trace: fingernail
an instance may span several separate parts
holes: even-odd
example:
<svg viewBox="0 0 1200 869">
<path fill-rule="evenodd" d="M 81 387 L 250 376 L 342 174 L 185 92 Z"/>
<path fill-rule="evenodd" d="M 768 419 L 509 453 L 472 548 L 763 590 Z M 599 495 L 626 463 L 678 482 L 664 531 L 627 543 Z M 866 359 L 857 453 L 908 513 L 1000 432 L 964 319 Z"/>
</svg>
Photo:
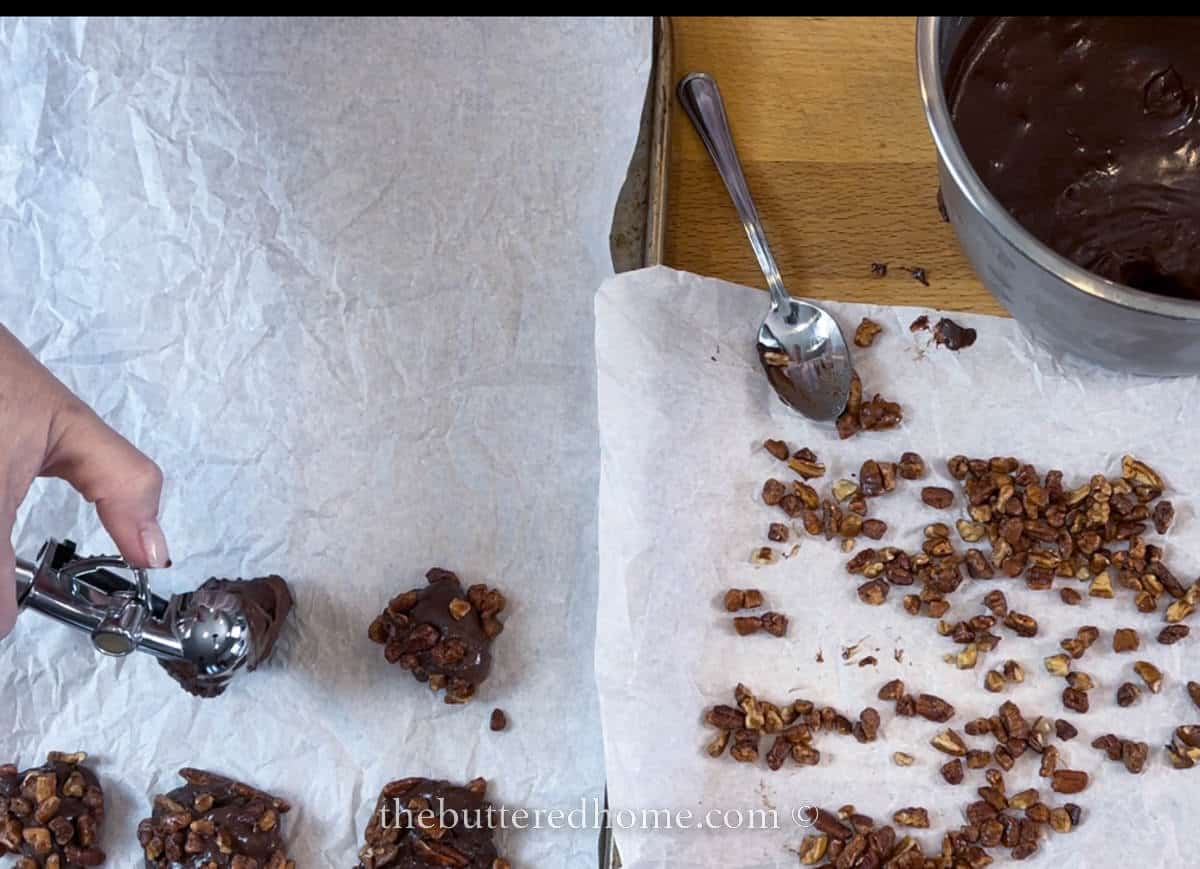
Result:
<svg viewBox="0 0 1200 869">
<path fill-rule="evenodd" d="M 147 566 L 153 568 L 160 568 L 166 566 L 169 562 L 169 556 L 164 535 L 158 524 L 154 523 L 143 528 L 140 533 L 140 537 L 147 562 Z"/>
</svg>

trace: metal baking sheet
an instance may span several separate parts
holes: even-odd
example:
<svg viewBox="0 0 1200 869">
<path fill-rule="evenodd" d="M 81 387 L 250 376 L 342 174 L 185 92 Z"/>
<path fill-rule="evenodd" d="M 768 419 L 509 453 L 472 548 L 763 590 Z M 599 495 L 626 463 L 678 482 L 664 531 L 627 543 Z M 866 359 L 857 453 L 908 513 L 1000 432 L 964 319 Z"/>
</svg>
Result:
<svg viewBox="0 0 1200 869">
<path fill-rule="evenodd" d="M 671 24 L 669 18 L 661 16 L 655 19 L 654 29 L 653 66 L 645 99 L 638 140 L 626 179 L 616 205 L 610 238 L 610 249 L 615 272 L 619 273 L 662 263 L 664 253 L 670 120 L 674 89 Z"/>
<path fill-rule="evenodd" d="M 659 15 L 654 22 L 653 64 L 643 110 L 638 140 L 628 173 L 616 206 L 609 240 L 614 270 L 619 273 L 663 263 L 665 241 L 670 122 L 674 93 L 673 44 L 671 18 Z M 622 865 L 610 826 L 606 825 L 601 832 L 599 843 L 599 864 L 602 869 L 619 869 Z"/>
<path fill-rule="evenodd" d="M 287 837 L 300 866 L 333 869 L 353 853 L 382 782 L 411 773 L 460 781 L 483 775 L 498 805 L 564 808 L 603 793 L 604 763 L 595 690 L 564 699 L 562 685 L 592 685 L 597 451 L 594 361 L 573 359 L 572 348 L 592 342 L 591 323 L 577 316 L 611 268 L 604 232 L 634 148 L 651 61 L 649 16 L 635 19 L 47 18 L 0 20 L 0 92 L 4 101 L 0 319 L 72 388 L 167 471 L 162 517 L 176 565 L 152 581 L 160 595 L 190 589 L 205 577 L 278 572 L 292 582 L 297 609 L 272 661 L 212 705 L 178 691 L 148 655 L 109 661 L 90 652 L 86 638 L 27 613 L 0 647 L 4 760 L 36 760 L 51 748 L 86 748 L 119 785 L 109 790 L 110 865 L 135 866 L 136 840 L 125 834 L 179 766 L 203 765 L 271 789 L 297 806 Z M 364 633 L 382 603 L 434 563 L 510 591 L 511 624 L 477 706 L 454 709 L 389 667 Z M 82 552 L 112 552 L 94 510 L 59 480 L 37 482 L 13 529 L 16 552 L 32 554 L 50 533 L 76 539 Z M 497 837 L 516 866 L 592 866 L 599 831 L 526 826 Z M 487 705 L 500 697 L 516 726 L 502 736 L 483 726 Z"/>
</svg>

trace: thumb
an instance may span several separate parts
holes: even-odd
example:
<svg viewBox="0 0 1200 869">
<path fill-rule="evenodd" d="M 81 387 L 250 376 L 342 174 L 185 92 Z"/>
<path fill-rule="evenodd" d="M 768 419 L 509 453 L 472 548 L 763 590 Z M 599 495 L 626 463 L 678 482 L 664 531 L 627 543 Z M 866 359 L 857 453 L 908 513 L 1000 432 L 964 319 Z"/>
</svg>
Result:
<svg viewBox="0 0 1200 869">
<path fill-rule="evenodd" d="M 95 504 L 101 521 L 126 561 L 138 567 L 166 567 L 170 561 L 165 538 L 157 520 L 163 476 L 157 465 L 104 423 L 91 409 L 76 401 L 57 413 L 52 424 L 47 455 L 41 474 L 65 479 L 87 500 Z"/>
</svg>

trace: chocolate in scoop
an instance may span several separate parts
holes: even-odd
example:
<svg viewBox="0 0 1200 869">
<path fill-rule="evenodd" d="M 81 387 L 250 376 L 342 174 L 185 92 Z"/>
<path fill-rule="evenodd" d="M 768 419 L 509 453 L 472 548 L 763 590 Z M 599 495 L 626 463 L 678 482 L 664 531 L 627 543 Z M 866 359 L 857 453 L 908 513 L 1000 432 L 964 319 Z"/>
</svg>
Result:
<svg viewBox="0 0 1200 869">
<path fill-rule="evenodd" d="M 210 578 L 199 589 L 231 593 L 238 598 L 244 610 L 251 633 L 251 649 L 244 668 L 252 671 L 270 656 L 293 602 L 286 580 L 276 574 L 248 580 Z M 160 661 L 161 666 L 189 693 L 199 697 L 209 698 L 219 696 L 225 689 L 226 685 L 215 685 L 198 678 L 196 667 L 188 661 Z"/>
</svg>

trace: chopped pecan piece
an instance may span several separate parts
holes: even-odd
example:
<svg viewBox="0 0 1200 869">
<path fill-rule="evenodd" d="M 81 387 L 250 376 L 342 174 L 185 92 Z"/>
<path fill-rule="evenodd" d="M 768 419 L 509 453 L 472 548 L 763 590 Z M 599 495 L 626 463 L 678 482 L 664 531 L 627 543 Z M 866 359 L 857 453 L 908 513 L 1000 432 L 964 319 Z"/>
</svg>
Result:
<svg viewBox="0 0 1200 869">
<path fill-rule="evenodd" d="M 766 439 L 763 444 L 765 450 L 778 460 L 786 462 L 790 456 L 790 450 L 785 441 L 774 439 Z"/>
<path fill-rule="evenodd" d="M 882 330 L 882 326 L 868 318 L 864 317 L 856 329 L 853 340 L 855 345 L 863 348 L 870 347 L 874 342 L 876 337 Z"/>
<path fill-rule="evenodd" d="M 1171 645 L 1187 637 L 1190 632 L 1189 626 L 1181 624 L 1175 624 L 1164 627 L 1158 635 L 1157 640 L 1160 644 Z"/>
<path fill-rule="evenodd" d="M 924 829 L 928 828 L 930 824 L 927 810 L 920 807 L 908 807 L 895 812 L 893 816 L 893 821 L 897 824 L 901 826 Z"/>
<path fill-rule="evenodd" d="M 1136 684 L 1125 682 L 1119 688 L 1117 694 L 1117 701 L 1119 706 L 1124 707 L 1130 706 L 1137 702 L 1141 695 L 1141 691 Z"/>
<path fill-rule="evenodd" d="M 928 506 L 938 509 L 944 509 L 950 506 L 954 500 L 954 495 L 950 490 L 943 487 L 927 486 L 922 489 L 921 494 L 922 501 Z"/>
<path fill-rule="evenodd" d="M 942 765 L 940 770 L 942 777 L 948 784 L 953 785 L 961 784 L 964 778 L 964 770 L 963 763 L 960 759 L 956 758 Z"/>
<path fill-rule="evenodd" d="M 915 699 L 915 708 L 916 714 L 930 721 L 937 723 L 943 723 L 950 720 L 955 715 L 955 707 L 941 698 L 930 694 L 922 693 Z"/>
<path fill-rule="evenodd" d="M 1086 772 L 1066 769 L 1055 770 L 1051 780 L 1052 789 L 1057 793 L 1068 794 L 1074 794 L 1083 791 L 1088 785 L 1089 778 Z"/>
<path fill-rule="evenodd" d="M 1137 674 L 1142 680 L 1151 693 L 1157 694 L 1161 691 L 1163 680 L 1163 675 L 1157 667 L 1149 662 L 1145 661 L 1139 661 L 1134 664 L 1134 669 Z"/>
</svg>

